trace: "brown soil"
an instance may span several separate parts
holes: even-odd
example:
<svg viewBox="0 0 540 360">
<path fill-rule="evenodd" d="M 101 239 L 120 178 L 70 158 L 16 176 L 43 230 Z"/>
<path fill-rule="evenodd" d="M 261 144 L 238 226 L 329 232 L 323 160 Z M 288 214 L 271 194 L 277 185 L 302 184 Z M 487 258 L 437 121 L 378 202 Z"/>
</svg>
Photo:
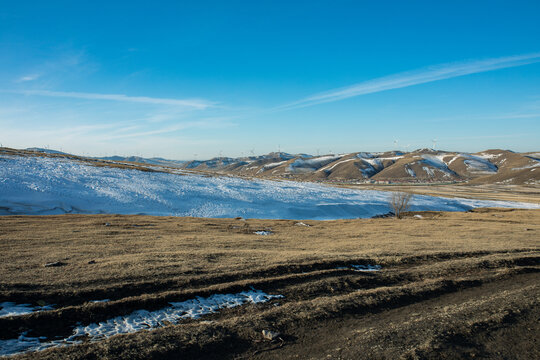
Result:
<svg viewBox="0 0 540 360">
<path fill-rule="evenodd" d="M 103 341 L 15 356 L 30 359 L 90 359 L 293 358 L 341 358 L 345 359 L 400 358 L 538 358 L 540 283 L 540 211 L 483 209 L 466 213 L 423 213 L 421 218 L 409 216 L 401 220 L 388 218 L 330 221 L 304 221 L 308 226 L 297 225 L 297 221 L 214 219 L 108 215 L 18 216 L 0 217 L 0 279 L 0 301 L 37 304 L 41 302 L 56 304 L 56 309 L 18 317 L 0 319 L 0 339 L 10 339 L 27 330 L 30 336 L 67 336 L 78 321 L 84 324 L 103 320 L 139 309 L 159 309 L 171 302 L 218 293 L 232 293 L 254 288 L 286 297 L 268 303 L 225 310 L 207 317 L 147 331 L 113 337 Z M 383 270 L 369 273 L 338 269 L 351 264 L 380 264 Z M 260 332 L 266 329 L 280 332 L 281 336 L 273 341 L 264 340 Z M 259 237 L 254 230 L 273 230 L 273 235 Z M 61 261 L 65 266 L 43 267 L 47 263 Z M 89 303 L 104 298 L 112 299 L 105 303 Z"/>
</svg>

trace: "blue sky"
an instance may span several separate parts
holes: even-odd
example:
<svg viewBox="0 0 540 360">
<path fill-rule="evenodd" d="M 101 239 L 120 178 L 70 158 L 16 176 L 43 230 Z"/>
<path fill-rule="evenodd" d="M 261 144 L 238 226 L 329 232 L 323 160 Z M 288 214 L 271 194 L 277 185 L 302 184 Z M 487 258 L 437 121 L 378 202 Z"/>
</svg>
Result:
<svg viewBox="0 0 540 360">
<path fill-rule="evenodd" d="M 30 1 L 25 2 L 1 1 L 0 12 L 0 144 L 14 148 L 48 147 L 78 154 L 103 156 L 111 154 L 153 156 L 182 159 L 248 155 L 252 150 L 258 154 L 279 150 L 296 153 L 408 150 L 431 146 L 434 138 L 438 149 L 468 151 L 501 148 L 523 151 L 540 151 L 540 1 L 255 1 L 143 1 L 116 2 Z"/>
</svg>

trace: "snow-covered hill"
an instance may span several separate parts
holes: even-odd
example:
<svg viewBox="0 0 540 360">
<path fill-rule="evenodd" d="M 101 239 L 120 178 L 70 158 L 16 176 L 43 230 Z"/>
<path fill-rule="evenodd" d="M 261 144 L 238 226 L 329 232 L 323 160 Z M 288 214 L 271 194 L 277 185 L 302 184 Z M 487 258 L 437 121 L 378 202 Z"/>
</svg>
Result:
<svg viewBox="0 0 540 360">
<path fill-rule="evenodd" d="M 387 213 L 390 194 L 386 192 L 341 189 L 318 184 L 283 181 L 257 180 L 252 181 L 238 178 L 143 171 L 106 166 L 94 166 L 90 163 L 61 157 L 0 155 L 0 214 L 52 214 L 75 213 L 91 214 L 100 213 L 135 214 L 211 217 L 232 217 L 280 219 L 333 219 L 367 217 Z M 462 211 L 477 207 L 503 207 L 540 208 L 540 205 L 531 204 L 415 196 L 411 210 L 433 210 Z"/>
</svg>

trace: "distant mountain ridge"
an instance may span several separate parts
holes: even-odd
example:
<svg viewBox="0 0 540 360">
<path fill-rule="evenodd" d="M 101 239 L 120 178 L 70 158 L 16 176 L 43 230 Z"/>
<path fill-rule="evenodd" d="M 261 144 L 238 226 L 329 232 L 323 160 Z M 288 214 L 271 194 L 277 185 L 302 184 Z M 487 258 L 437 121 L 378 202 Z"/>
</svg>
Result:
<svg viewBox="0 0 540 360">
<path fill-rule="evenodd" d="M 453 152 L 428 149 L 420 149 L 407 153 L 399 151 L 377 152 L 362 152 L 342 154 L 331 154 L 319 156 L 305 155 L 295 155 L 284 153 L 271 153 L 267 155 L 236 158 L 227 158 L 219 157 L 204 161 L 188 161 L 181 168 L 234 175 L 250 176 L 266 178 L 281 178 L 305 181 L 315 181 L 344 183 L 365 182 L 419 183 L 452 182 L 522 184 L 529 185 L 540 184 L 540 153 L 517 153 L 507 150 L 488 150 L 476 153 Z"/>
<path fill-rule="evenodd" d="M 454 152 L 430 149 L 418 149 L 411 152 L 394 151 L 380 152 L 359 152 L 343 154 L 329 154 L 317 156 L 305 154 L 292 154 L 281 152 L 274 152 L 264 155 L 234 158 L 226 157 L 218 157 L 207 160 L 182 161 L 159 158 L 146 158 L 134 156 L 127 157 L 115 156 L 98 158 L 115 163 L 130 163 L 237 176 L 338 183 L 435 183 L 466 182 L 472 184 L 485 184 L 540 185 L 540 152 L 518 153 L 508 150 L 493 149 L 475 153 Z M 32 148 L 27 151 L 61 155 L 70 155 L 55 150 Z"/>
<path fill-rule="evenodd" d="M 188 161 L 176 160 L 171 160 L 158 157 L 147 158 L 136 156 L 123 157 L 121 156 L 112 156 L 108 157 L 98 157 L 98 159 L 119 162 L 130 162 L 142 164 L 157 165 L 161 166 L 180 167 L 184 165 Z"/>
</svg>

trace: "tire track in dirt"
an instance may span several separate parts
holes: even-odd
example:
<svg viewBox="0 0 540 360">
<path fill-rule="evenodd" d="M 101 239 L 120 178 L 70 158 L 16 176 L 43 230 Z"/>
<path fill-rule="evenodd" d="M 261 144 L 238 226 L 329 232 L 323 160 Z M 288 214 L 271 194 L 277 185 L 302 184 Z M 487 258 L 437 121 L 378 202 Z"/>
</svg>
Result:
<svg viewBox="0 0 540 360">
<path fill-rule="evenodd" d="M 267 314 L 276 313 L 309 313 L 309 319 L 328 318 L 330 313 L 341 316 L 350 313 L 372 312 L 380 308 L 391 308 L 421 301 L 466 288 L 474 287 L 503 278 L 518 274 L 539 271 L 540 257 L 533 252 L 528 252 L 523 257 L 521 252 L 482 255 L 475 257 L 458 256 L 452 260 L 420 262 L 398 266 L 375 273 L 360 273 L 349 270 L 330 269 L 326 270 L 313 270 L 316 266 L 311 267 L 312 271 L 299 273 L 291 273 L 264 279 L 259 277 L 226 283 L 218 283 L 195 290 L 158 292 L 120 299 L 109 303 L 85 304 L 13 318 L 0 319 L 0 338 L 12 338 L 21 332 L 21 329 L 28 329 L 32 335 L 52 337 L 69 335 L 73 326 L 79 322 L 86 323 L 99 322 L 115 316 L 127 314 L 138 309 L 155 310 L 165 306 L 172 301 L 181 301 L 198 296 L 202 297 L 217 293 L 232 293 L 255 287 L 270 293 L 283 294 L 285 299 L 278 301 L 281 305 L 276 309 L 267 310 Z M 226 311 L 211 317 L 217 319 L 228 319 L 235 311 Z M 325 309 L 322 313 L 313 311 L 309 309 Z M 493 274 L 494 269 L 500 272 Z"/>
</svg>

